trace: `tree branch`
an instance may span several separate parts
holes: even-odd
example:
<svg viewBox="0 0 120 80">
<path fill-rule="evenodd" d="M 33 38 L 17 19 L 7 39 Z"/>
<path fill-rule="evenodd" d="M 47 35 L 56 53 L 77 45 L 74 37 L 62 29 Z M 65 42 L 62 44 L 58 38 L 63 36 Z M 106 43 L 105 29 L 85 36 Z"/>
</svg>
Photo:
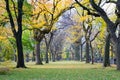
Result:
<svg viewBox="0 0 120 80">
<path fill-rule="evenodd" d="M 18 14 L 17 21 L 18 29 L 18 33 L 22 33 L 22 18 L 23 10 L 22 9 L 24 0 L 18 0 Z"/>
<path fill-rule="evenodd" d="M 119 41 L 118 40 L 115 34 L 116 29 L 116 25 L 110 20 L 105 12 L 101 7 L 97 6 L 94 0 L 90 0 L 90 2 L 93 8 L 96 10 L 106 23 L 108 28 L 109 32 L 111 35 L 113 42 Z M 119 1 L 120 1 L 120 0 L 119 0 Z"/>
<path fill-rule="evenodd" d="M 10 21 L 11 29 L 14 35 L 15 38 L 16 36 L 15 37 L 16 34 L 15 26 L 14 22 L 11 11 L 10 12 L 9 0 L 5 0 L 6 6 L 6 10 L 8 14 Z"/>
<path fill-rule="evenodd" d="M 112 3 L 116 4 L 118 2 L 114 1 L 108 0 L 110 1 L 106 1 L 106 3 Z"/>
<path fill-rule="evenodd" d="M 97 37 L 100 32 L 101 31 L 98 31 L 93 38 L 93 39 L 90 40 L 90 42 L 94 41 L 96 37 Z"/>
<path fill-rule="evenodd" d="M 17 18 L 17 14 L 16 10 L 15 3 L 13 0 L 10 1 L 12 1 L 15 14 L 16 20 Z"/>
<path fill-rule="evenodd" d="M 78 2 L 78 0 L 75 0 L 78 5 L 84 9 L 82 10 L 86 10 L 88 13 L 88 15 L 92 15 L 96 17 L 100 17 L 100 15 L 96 13 L 91 12 L 90 9 L 89 9 L 81 4 L 82 3 Z"/>
<path fill-rule="evenodd" d="M 98 6 L 96 4 L 94 1 L 95 0 L 90 0 L 90 2 L 92 6 L 98 13 L 103 19 L 106 23 L 112 23 L 112 22 L 108 17 L 104 10 Z"/>
</svg>

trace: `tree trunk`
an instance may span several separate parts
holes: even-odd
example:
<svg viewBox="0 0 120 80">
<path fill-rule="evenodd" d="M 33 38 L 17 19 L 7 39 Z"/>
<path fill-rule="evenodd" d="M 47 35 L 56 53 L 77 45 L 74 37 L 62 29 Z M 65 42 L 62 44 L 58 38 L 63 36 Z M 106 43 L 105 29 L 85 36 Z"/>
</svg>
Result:
<svg viewBox="0 0 120 80">
<path fill-rule="evenodd" d="M 56 60 L 55 56 L 56 54 L 56 50 L 53 54 L 52 52 L 52 61 L 55 62 Z"/>
<path fill-rule="evenodd" d="M 94 63 L 94 54 L 92 44 L 90 41 L 91 54 L 91 59 L 93 65 Z"/>
<path fill-rule="evenodd" d="M 49 43 L 47 41 L 46 37 L 43 38 L 45 38 L 46 50 L 45 59 L 46 63 L 49 63 L 48 54 L 49 47 Z"/>
<path fill-rule="evenodd" d="M 82 51 L 83 47 L 81 43 L 80 48 L 80 55 L 81 63 L 83 61 L 82 58 L 83 58 L 82 53 Z"/>
<path fill-rule="evenodd" d="M 18 6 L 16 14 L 18 14 L 15 19 L 14 19 L 10 8 L 11 8 L 10 5 L 10 4 L 9 0 L 5 0 L 6 5 L 6 9 L 9 17 L 11 28 L 11 29 L 16 40 L 17 50 L 17 52 L 18 56 L 17 54 L 18 59 L 17 62 L 17 66 L 15 67 L 20 68 L 25 68 L 24 59 L 23 51 L 22 42 L 22 18 L 23 10 L 22 9 L 24 0 L 18 0 L 17 2 L 17 6 Z M 17 31 L 16 28 L 15 23 L 18 22 L 17 23 Z M 18 21 L 15 22 L 13 21 L 16 20 Z M 13 7 L 16 7 L 14 4 Z"/>
<path fill-rule="evenodd" d="M 29 53 L 27 53 L 26 56 L 26 62 L 29 62 L 30 58 L 29 60 Z"/>
<path fill-rule="evenodd" d="M 114 54 L 113 45 L 111 45 L 111 59 L 115 58 L 114 57 Z"/>
<path fill-rule="evenodd" d="M 120 70 L 120 43 L 119 41 L 116 45 L 115 43 L 116 51 L 116 56 L 117 62 L 116 60 L 117 66 L 117 70 Z"/>
<path fill-rule="evenodd" d="M 46 63 L 49 63 L 48 54 L 48 46 L 46 46 Z"/>
<path fill-rule="evenodd" d="M 103 66 L 106 67 L 110 66 L 110 61 L 109 57 L 110 51 L 110 35 L 109 33 L 106 37 L 105 43 L 106 41 L 105 46 L 105 50 L 104 57 L 104 61 Z"/>
<path fill-rule="evenodd" d="M 51 62 L 52 58 L 52 54 L 49 50 L 50 55 L 49 53 L 49 59 Z"/>
<path fill-rule="evenodd" d="M 55 62 L 55 57 L 53 49 L 52 49 L 50 45 L 50 50 L 52 61 Z"/>
<path fill-rule="evenodd" d="M 32 61 L 35 61 L 35 54 L 33 50 L 32 57 Z"/>
<path fill-rule="evenodd" d="M 24 59 L 23 50 L 22 43 L 21 34 L 19 37 L 18 35 L 16 39 L 17 47 L 17 51 L 18 55 L 16 56 L 18 57 L 17 60 L 18 58 L 17 62 L 17 66 L 15 67 L 20 68 L 26 68 L 24 63 Z"/>
<path fill-rule="evenodd" d="M 76 43 L 75 46 L 75 60 L 80 61 L 80 52 L 79 54 L 80 47 L 78 43 Z"/>
<path fill-rule="evenodd" d="M 40 56 L 40 42 L 37 42 L 35 46 L 36 58 L 36 64 L 43 64 Z"/>
<path fill-rule="evenodd" d="M 18 55 L 14 54 L 14 61 L 17 62 L 17 56 Z"/>
<path fill-rule="evenodd" d="M 89 50 L 90 44 L 89 46 L 89 42 L 86 38 L 86 63 L 90 63 Z"/>
<path fill-rule="evenodd" d="M 111 35 L 111 39 L 113 42 L 115 46 L 116 51 L 114 52 L 116 52 L 117 66 L 117 70 L 120 70 L 120 30 L 117 32 L 119 32 L 117 36 L 116 33 L 115 34 L 117 27 L 120 29 L 120 25 L 119 27 L 120 21 L 120 0 L 117 0 L 116 3 L 116 13 L 115 11 L 116 15 L 117 18 L 115 23 L 111 21 L 104 10 L 96 4 L 94 0 L 90 0 L 90 2 L 92 6 L 99 14 L 105 22 L 107 25 L 108 30 L 110 35 Z"/>
</svg>

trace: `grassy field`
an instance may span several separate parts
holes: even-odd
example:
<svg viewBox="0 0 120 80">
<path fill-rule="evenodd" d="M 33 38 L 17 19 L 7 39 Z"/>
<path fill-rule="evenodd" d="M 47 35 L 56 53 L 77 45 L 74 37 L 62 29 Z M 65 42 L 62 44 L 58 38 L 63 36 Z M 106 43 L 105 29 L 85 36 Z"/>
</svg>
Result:
<svg viewBox="0 0 120 80">
<path fill-rule="evenodd" d="M 82 63 L 81 62 L 69 61 L 71 62 L 64 61 L 62 62 L 57 62 L 53 63 L 51 62 L 50 64 L 38 65 L 33 65 L 36 63 L 26 63 L 26 64 L 28 68 L 26 69 L 12 69 L 10 68 L 10 71 L 5 75 L 0 75 L 0 80 L 120 80 L 120 72 L 118 71 L 116 71 L 115 66 L 113 66 L 108 68 L 104 68 L 103 69 L 102 64 L 94 64 L 94 65 Z M 16 66 L 14 65 L 16 64 L 7 63 L 7 68 L 8 67 Z M 6 64 L 1 64 L 0 66 L 3 67 L 6 65 Z M 1 66 L 2 65 L 4 66 Z"/>
</svg>

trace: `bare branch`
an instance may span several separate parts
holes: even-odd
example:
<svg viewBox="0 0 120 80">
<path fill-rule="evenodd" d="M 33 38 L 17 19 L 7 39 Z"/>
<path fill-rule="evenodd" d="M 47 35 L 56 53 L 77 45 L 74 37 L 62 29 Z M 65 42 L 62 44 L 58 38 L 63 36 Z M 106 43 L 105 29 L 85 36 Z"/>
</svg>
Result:
<svg viewBox="0 0 120 80">
<path fill-rule="evenodd" d="M 94 41 L 96 37 L 97 37 L 100 32 L 101 31 L 98 31 L 93 38 L 93 39 L 90 40 L 90 42 Z"/>
</svg>

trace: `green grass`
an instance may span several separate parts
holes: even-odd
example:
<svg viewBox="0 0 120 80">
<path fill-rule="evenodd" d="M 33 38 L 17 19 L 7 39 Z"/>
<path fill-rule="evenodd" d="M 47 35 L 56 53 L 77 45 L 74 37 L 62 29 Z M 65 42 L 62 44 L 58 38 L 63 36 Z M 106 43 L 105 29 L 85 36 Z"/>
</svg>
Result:
<svg viewBox="0 0 120 80">
<path fill-rule="evenodd" d="M 29 63 L 25 64 L 29 67 L 26 69 L 10 69 L 10 71 L 5 75 L 0 75 L 0 80 L 120 80 L 120 72 L 116 70 L 115 66 L 107 68 L 103 68 L 102 65 L 103 64 L 94 64 L 94 65 L 82 63 L 81 62 L 69 61 L 71 62 L 64 61 L 62 62 L 57 62 L 43 65 L 33 65 L 36 63 Z M 7 66 L 11 67 L 16 65 L 15 64 L 10 64 Z"/>
</svg>

